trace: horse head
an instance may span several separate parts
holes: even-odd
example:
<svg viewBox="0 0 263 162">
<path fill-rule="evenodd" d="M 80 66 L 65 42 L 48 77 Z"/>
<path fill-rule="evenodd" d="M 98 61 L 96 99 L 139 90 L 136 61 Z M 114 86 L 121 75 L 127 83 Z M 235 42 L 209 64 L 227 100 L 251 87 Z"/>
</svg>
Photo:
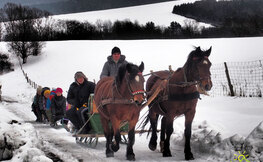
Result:
<svg viewBox="0 0 263 162">
<path fill-rule="evenodd" d="M 144 83 L 145 81 L 143 76 L 142 73 L 144 69 L 144 64 L 145 63 L 141 62 L 140 66 L 135 65 L 131 63 L 126 64 L 120 67 L 118 71 L 118 73 L 116 77 L 117 87 L 119 88 L 119 92 L 122 93 L 124 93 L 120 95 L 127 94 L 127 92 L 129 96 L 132 96 L 131 100 L 135 102 L 137 105 L 141 105 L 145 99 Z"/>
<path fill-rule="evenodd" d="M 198 81 L 199 83 L 200 88 L 206 91 L 207 91 L 211 90 L 212 86 L 211 75 L 210 71 L 211 63 L 209 60 L 210 52 L 211 54 L 212 47 L 211 47 L 207 50 L 203 51 L 200 47 L 196 47 L 196 49 L 189 54 L 188 59 L 185 65 L 186 73 L 187 77 L 193 81 Z"/>
</svg>

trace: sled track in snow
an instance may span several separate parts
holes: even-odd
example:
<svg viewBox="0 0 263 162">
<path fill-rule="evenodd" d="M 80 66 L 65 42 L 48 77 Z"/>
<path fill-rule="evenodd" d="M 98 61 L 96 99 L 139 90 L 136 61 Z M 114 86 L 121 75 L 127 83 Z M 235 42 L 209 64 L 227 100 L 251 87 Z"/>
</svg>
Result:
<svg viewBox="0 0 263 162">
<path fill-rule="evenodd" d="M 39 141 L 40 141 L 37 147 L 44 152 L 45 152 L 46 156 L 50 158 L 54 161 L 61 162 L 75 162 L 96 161 L 101 161 L 99 162 L 107 161 L 107 159 L 103 157 L 98 157 L 98 156 L 91 153 L 90 154 L 88 149 L 82 146 L 76 144 L 75 141 L 73 142 L 68 141 L 63 138 L 65 137 L 61 137 L 61 134 L 57 133 L 47 124 L 33 122 L 30 118 L 21 108 L 21 111 L 16 111 L 19 109 L 16 109 L 12 108 L 18 105 L 14 104 L 11 104 L 7 103 L 6 106 L 8 111 L 14 114 L 18 117 L 24 121 L 19 121 L 32 124 L 35 129 L 36 130 Z M 30 108 L 30 105 L 25 104 L 21 106 L 25 106 Z"/>
</svg>

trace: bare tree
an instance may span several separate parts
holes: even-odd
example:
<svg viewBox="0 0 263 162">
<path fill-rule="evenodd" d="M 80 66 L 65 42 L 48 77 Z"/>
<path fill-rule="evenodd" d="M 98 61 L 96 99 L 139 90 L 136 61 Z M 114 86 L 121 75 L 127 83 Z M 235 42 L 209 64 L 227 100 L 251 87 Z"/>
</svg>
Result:
<svg viewBox="0 0 263 162">
<path fill-rule="evenodd" d="M 199 27 L 199 23 L 193 20 L 185 20 L 184 22 L 183 31 L 186 36 L 194 37 L 195 35 L 200 34 L 201 31 Z"/>
<path fill-rule="evenodd" d="M 7 3 L 3 9 L 2 19 L 4 23 L 6 33 L 4 39 L 10 42 L 6 45 L 8 45 L 9 51 L 13 53 L 22 58 L 24 64 L 27 62 L 27 57 L 31 55 L 37 55 L 41 53 L 41 50 L 45 43 L 40 41 L 44 31 L 45 31 L 44 18 L 48 16 L 48 12 L 43 11 L 11 3 Z"/>
</svg>

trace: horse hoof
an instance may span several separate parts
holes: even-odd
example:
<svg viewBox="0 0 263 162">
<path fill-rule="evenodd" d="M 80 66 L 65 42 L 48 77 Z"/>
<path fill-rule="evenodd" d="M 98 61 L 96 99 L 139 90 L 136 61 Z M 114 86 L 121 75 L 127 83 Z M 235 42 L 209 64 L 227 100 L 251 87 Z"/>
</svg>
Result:
<svg viewBox="0 0 263 162">
<path fill-rule="evenodd" d="M 196 158 L 194 158 L 192 153 L 191 152 L 186 154 L 185 155 L 185 160 L 194 160 Z"/>
<path fill-rule="evenodd" d="M 115 152 L 117 152 L 119 150 L 119 146 L 117 145 L 112 144 L 111 146 L 110 144 L 110 149 Z"/>
<path fill-rule="evenodd" d="M 106 149 L 106 157 L 114 157 L 114 152 L 112 150 L 108 149 Z"/>
<path fill-rule="evenodd" d="M 126 158 L 127 156 L 127 160 L 131 161 L 135 161 L 136 159 L 135 160 L 135 155 L 127 155 Z"/>
<path fill-rule="evenodd" d="M 172 157 L 171 152 L 170 151 L 166 152 L 164 150 L 163 155 L 163 157 Z"/>
<path fill-rule="evenodd" d="M 106 153 L 106 157 L 114 157 L 114 153 L 112 152 L 108 152 L 110 153 Z"/>
<path fill-rule="evenodd" d="M 150 142 L 148 146 L 150 150 L 155 151 L 156 149 L 156 145 L 150 144 Z"/>
</svg>

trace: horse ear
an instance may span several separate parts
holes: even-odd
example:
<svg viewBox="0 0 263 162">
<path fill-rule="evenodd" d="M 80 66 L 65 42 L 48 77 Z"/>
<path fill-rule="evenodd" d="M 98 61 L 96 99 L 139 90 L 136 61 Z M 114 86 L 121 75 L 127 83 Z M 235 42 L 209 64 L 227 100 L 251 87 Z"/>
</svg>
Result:
<svg viewBox="0 0 263 162">
<path fill-rule="evenodd" d="M 210 56 L 212 48 L 212 45 L 205 53 L 204 55 L 208 57 Z"/>
<path fill-rule="evenodd" d="M 126 65 L 126 69 L 128 73 L 131 73 L 132 69 L 132 65 L 129 63 L 127 64 Z"/>
<path fill-rule="evenodd" d="M 142 61 L 139 67 L 140 72 L 143 72 L 144 68 L 144 63 Z"/>
<path fill-rule="evenodd" d="M 192 58 L 193 56 L 193 59 L 199 59 L 197 58 L 202 57 L 202 52 L 200 46 L 198 47 L 196 47 L 195 51 L 191 51 L 193 52 Z"/>
<path fill-rule="evenodd" d="M 198 52 L 201 52 L 201 50 L 200 46 L 196 48 L 197 53 Z"/>
</svg>

